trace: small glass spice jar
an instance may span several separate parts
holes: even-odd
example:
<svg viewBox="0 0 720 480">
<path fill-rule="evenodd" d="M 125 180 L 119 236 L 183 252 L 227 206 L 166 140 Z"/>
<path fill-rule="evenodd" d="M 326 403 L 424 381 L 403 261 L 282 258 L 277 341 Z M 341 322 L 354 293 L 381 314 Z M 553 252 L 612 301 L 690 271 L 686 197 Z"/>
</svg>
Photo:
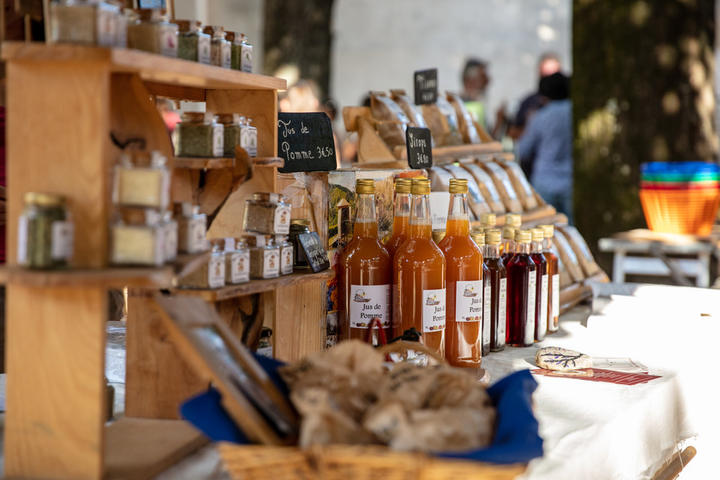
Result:
<svg viewBox="0 0 720 480">
<path fill-rule="evenodd" d="M 169 211 L 165 211 L 162 215 L 162 221 L 161 225 L 163 238 L 163 252 L 164 262 L 172 262 L 177 258 L 178 246 L 178 222 L 172 217 L 172 213 Z"/>
<path fill-rule="evenodd" d="M 205 214 L 199 212 L 199 206 L 188 203 L 182 203 L 180 210 L 180 214 L 177 218 L 178 226 L 178 248 L 179 252 L 192 254 L 207 251 L 208 247 L 206 238 L 207 218 Z"/>
<path fill-rule="evenodd" d="M 177 141 L 178 151 L 177 155 L 181 157 L 222 157 L 224 152 L 224 138 L 223 125 L 217 122 L 217 118 L 213 115 L 209 113 L 199 112 L 184 112 L 182 116 L 182 121 L 177 124 Z"/>
<path fill-rule="evenodd" d="M 19 265 L 33 269 L 53 269 L 67 266 L 72 256 L 74 244 L 74 229 L 64 197 L 52 194 L 29 192 L 24 195 L 24 209 L 19 217 L 17 254 Z"/>
<path fill-rule="evenodd" d="M 68 43 L 104 46 L 114 46 L 116 42 L 117 17 L 122 14 L 117 6 L 104 1 L 78 0 L 62 0 L 50 4 L 50 38 L 53 43 Z"/>
<path fill-rule="evenodd" d="M 202 32 L 201 26 L 201 22 L 188 20 L 176 20 L 179 29 L 178 40 L 178 58 L 180 58 L 205 64 L 210 64 L 211 56 L 211 40 L 210 35 Z"/>
<path fill-rule="evenodd" d="M 240 70 L 241 52 L 241 44 L 240 35 L 235 32 L 231 31 L 226 31 L 226 39 L 230 42 L 231 46 L 231 69 L 236 70 Z"/>
<path fill-rule="evenodd" d="M 165 262 L 164 233 L 161 222 L 161 214 L 151 208 L 143 211 L 124 211 L 122 216 L 111 227 L 111 246 L 110 263 L 117 265 L 146 266 L 160 266 Z"/>
<path fill-rule="evenodd" d="M 127 32 L 128 47 L 170 57 L 177 57 L 178 41 L 178 25 L 168 22 L 162 10 L 156 9 L 141 9 L 137 10 L 138 18 L 136 21 L 128 23 Z"/>
<path fill-rule="evenodd" d="M 240 69 L 241 71 L 251 73 L 253 68 L 253 46 L 249 43 L 245 34 L 240 34 L 241 52 Z"/>
<path fill-rule="evenodd" d="M 287 275 L 293 273 L 293 253 L 294 247 L 289 241 L 287 235 L 275 235 L 275 244 L 279 246 L 280 250 L 280 275 Z"/>
<path fill-rule="evenodd" d="M 250 157 L 257 157 L 257 128 L 251 125 L 251 118 L 241 117 L 240 128 L 240 146 L 247 152 Z"/>
<path fill-rule="evenodd" d="M 157 151 L 151 151 L 148 165 L 147 152 L 136 152 L 132 154 L 123 151 L 119 164 L 115 166 L 113 197 L 114 204 L 121 206 L 167 209 L 170 199 L 170 173 L 166 165 L 166 157 Z M 140 162 L 148 166 L 138 166 Z"/>
<path fill-rule="evenodd" d="M 250 278 L 250 252 L 244 239 L 226 238 L 225 243 L 226 269 L 226 284 L 238 284 L 248 282 Z"/>
<path fill-rule="evenodd" d="M 183 288 L 214 289 L 225 286 L 226 274 L 226 260 L 225 243 L 224 239 L 216 239 L 211 241 L 211 252 L 207 262 L 189 274 L 179 279 L 179 285 Z"/>
<path fill-rule="evenodd" d="M 226 33 L 222 27 L 214 26 L 207 26 L 203 29 L 205 33 L 211 36 L 211 64 L 217 66 L 224 68 L 231 68 L 231 62 L 232 52 L 231 43 L 226 38 Z"/>
<path fill-rule="evenodd" d="M 223 126 L 223 131 L 224 139 L 223 143 L 224 147 L 224 156 L 235 158 L 235 147 L 240 145 L 241 131 L 241 127 L 244 117 L 236 114 L 228 113 L 217 115 L 218 120 Z"/>
<path fill-rule="evenodd" d="M 273 239 L 271 235 L 256 234 L 254 235 L 248 235 L 244 237 L 250 249 L 250 272 L 251 278 L 260 279 L 275 278 L 279 276 L 280 268 L 280 250 L 278 246 L 274 244 Z"/>
<path fill-rule="evenodd" d="M 257 192 L 252 195 L 252 197 L 246 200 L 243 222 L 243 227 L 245 231 L 267 234 L 280 234 L 284 235 L 289 233 L 291 210 L 291 205 L 286 201 L 285 197 L 276 193 Z"/>
<path fill-rule="evenodd" d="M 306 219 L 292 219 L 291 222 L 289 234 L 289 239 L 293 246 L 293 263 L 295 269 L 309 269 L 310 267 L 299 240 L 299 235 L 301 234 L 310 233 L 309 224 L 310 226 L 310 220 Z"/>
</svg>

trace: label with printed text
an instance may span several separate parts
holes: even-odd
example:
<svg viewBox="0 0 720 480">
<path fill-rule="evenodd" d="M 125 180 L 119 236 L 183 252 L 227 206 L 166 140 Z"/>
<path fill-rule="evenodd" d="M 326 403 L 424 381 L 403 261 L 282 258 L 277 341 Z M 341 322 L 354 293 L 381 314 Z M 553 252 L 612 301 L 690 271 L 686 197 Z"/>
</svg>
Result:
<svg viewBox="0 0 720 480">
<path fill-rule="evenodd" d="M 351 285 L 350 292 L 349 306 L 350 314 L 350 324 L 351 328 L 356 328 L 367 329 L 372 319 L 377 318 L 382 326 L 387 329 L 391 324 L 390 314 L 391 310 L 390 301 L 390 284 L 384 285 L 374 285 L 370 286 L 356 285 Z"/>
<path fill-rule="evenodd" d="M 483 283 L 480 279 L 476 281 L 456 281 L 456 288 L 455 319 L 458 322 L 478 322 L 482 320 L 483 310 Z"/>
<path fill-rule="evenodd" d="M 434 332 L 445 330 L 446 320 L 446 289 L 441 289 L 423 290 L 422 295 L 422 329 L 423 333 Z"/>
</svg>

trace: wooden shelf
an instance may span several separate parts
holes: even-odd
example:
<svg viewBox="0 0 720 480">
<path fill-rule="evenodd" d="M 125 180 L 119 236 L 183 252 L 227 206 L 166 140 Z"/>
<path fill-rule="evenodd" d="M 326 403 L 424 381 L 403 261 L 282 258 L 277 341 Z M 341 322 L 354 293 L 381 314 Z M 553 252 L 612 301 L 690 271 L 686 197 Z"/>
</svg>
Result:
<svg viewBox="0 0 720 480">
<path fill-rule="evenodd" d="M 231 168 L 235 167 L 235 159 L 230 157 L 218 158 L 194 157 L 175 157 L 174 162 L 174 168 L 193 169 L 218 169 Z M 253 164 L 261 166 L 269 166 L 281 168 L 284 166 L 284 160 L 279 157 L 252 157 Z"/>
<path fill-rule="evenodd" d="M 101 61 L 109 62 L 112 72 L 138 73 L 144 81 L 167 85 L 172 85 L 208 89 L 273 90 L 283 90 L 287 88 L 286 80 L 268 76 L 237 71 L 136 50 L 117 48 L 92 47 L 68 44 L 48 44 L 36 42 L 2 42 L 2 57 L 4 61 L 11 60 L 54 62 L 94 62 Z"/>
<path fill-rule="evenodd" d="M 316 273 L 296 273 L 271 279 L 259 280 L 252 280 L 246 283 L 228 286 L 217 289 L 176 289 L 173 291 L 179 294 L 199 297 L 209 302 L 217 302 L 247 295 L 272 291 L 279 287 L 287 286 L 305 281 L 314 280 L 318 281 L 322 280 L 326 281 L 332 279 L 335 273 L 333 269 L 329 269 L 322 272 Z"/>
<path fill-rule="evenodd" d="M 203 435 L 188 423 L 180 420 L 167 420 L 136 418 L 122 418 L 105 426 L 105 470 L 103 478 L 108 480 L 125 479 L 142 480 L 152 478 L 209 442 Z"/>
</svg>

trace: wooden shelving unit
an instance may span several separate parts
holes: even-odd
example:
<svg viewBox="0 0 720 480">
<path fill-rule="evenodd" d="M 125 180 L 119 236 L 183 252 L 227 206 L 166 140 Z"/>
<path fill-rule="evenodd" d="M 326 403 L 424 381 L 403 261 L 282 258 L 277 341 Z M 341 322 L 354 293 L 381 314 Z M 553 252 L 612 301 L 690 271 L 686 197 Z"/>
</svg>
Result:
<svg viewBox="0 0 720 480">
<path fill-rule="evenodd" d="M 173 163 L 172 196 L 175 202 L 198 202 L 198 170 L 207 169 L 205 184 L 226 180 L 234 185 L 222 200 L 212 230 L 215 237 L 237 236 L 245 197 L 254 191 L 277 191 L 277 169 L 283 162 L 277 156 L 277 91 L 287 88 L 282 79 L 224 69 L 137 51 L 67 45 L 3 42 L 1 55 L 6 63 L 8 163 L 8 266 L 0 272 L 0 280 L 7 284 L 7 409 L 4 444 L 4 476 L 15 478 L 94 479 L 107 478 L 149 478 L 200 446 L 204 439 L 178 418 L 178 404 L 192 394 L 207 388 L 179 356 L 159 320 L 153 297 L 158 288 L 171 288 L 173 277 L 195 268 L 200 257 L 181 258 L 175 265 L 153 269 L 114 268 L 107 265 L 111 211 L 111 170 L 119 151 L 110 140 L 111 131 L 119 139 L 143 137 L 149 150 L 160 150 Z M 239 327 L 250 317 L 254 326 L 269 324 L 275 332 L 276 356 L 288 360 L 323 347 L 327 274 L 290 276 L 281 281 L 248 285 L 247 290 L 228 291 L 209 299 L 232 326 Z M 253 171 L 241 185 L 234 184 L 238 175 L 234 159 L 176 159 L 165 127 L 152 99 L 154 95 L 205 102 L 211 112 L 239 112 L 252 118 L 258 130 L 258 158 L 246 163 Z M 50 192 L 66 196 L 74 218 L 76 239 L 72 270 L 57 272 L 29 272 L 16 267 L 17 221 L 23 207 L 22 195 L 29 191 Z M 108 287 L 128 286 L 126 418 L 105 425 L 105 346 Z M 252 315 L 241 313 L 249 305 Z"/>
</svg>

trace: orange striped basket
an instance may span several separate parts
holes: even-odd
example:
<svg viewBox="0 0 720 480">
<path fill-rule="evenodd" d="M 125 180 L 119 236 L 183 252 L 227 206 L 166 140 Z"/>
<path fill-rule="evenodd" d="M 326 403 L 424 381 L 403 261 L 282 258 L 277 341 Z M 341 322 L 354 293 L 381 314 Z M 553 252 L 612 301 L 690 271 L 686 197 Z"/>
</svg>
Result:
<svg viewBox="0 0 720 480">
<path fill-rule="evenodd" d="M 686 189 L 641 189 L 639 193 L 646 221 L 650 230 L 659 232 L 702 235 L 709 235 L 716 218 L 720 199 L 720 191 L 716 188 L 690 188 Z"/>
</svg>

